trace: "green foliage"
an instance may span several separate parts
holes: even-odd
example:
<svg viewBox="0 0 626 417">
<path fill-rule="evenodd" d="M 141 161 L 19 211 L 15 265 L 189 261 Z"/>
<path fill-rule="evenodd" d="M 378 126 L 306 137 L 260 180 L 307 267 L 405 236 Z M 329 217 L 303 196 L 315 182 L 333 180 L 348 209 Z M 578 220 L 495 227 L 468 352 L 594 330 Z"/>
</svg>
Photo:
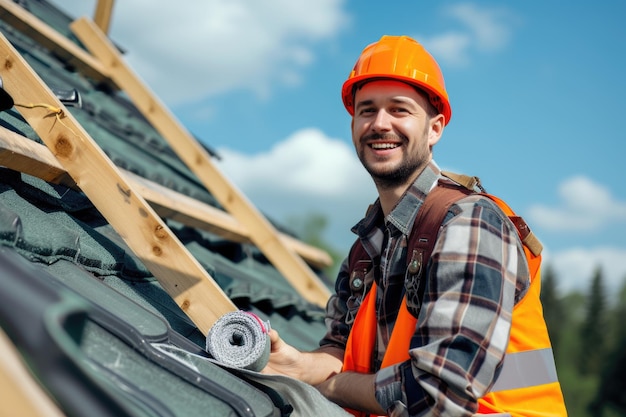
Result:
<svg viewBox="0 0 626 417">
<path fill-rule="evenodd" d="M 599 268 L 595 270 L 588 293 L 571 292 L 561 297 L 555 291 L 557 278 L 549 266 L 544 266 L 544 274 L 541 297 L 547 325 L 552 339 L 557 369 L 567 408 L 570 417 L 626 417 L 626 346 L 626 279 L 623 289 L 613 304 L 609 303 L 605 293 L 602 272 Z"/>
<path fill-rule="evenodd" d="M 553 269 L 549 266 L 542 272 L 542 285 L 540 298 L 541 298 L 544 314 L 553 348 L 555 352 L 561 349 L 563 336 L 563 324 L 567 318 L 564 306 L 561 302 L 557 289 L 557 280 Z"/>
<path fill-rule="evenodd" d="M 588 406 L 593 401 L 598 383 L 596 378 L 592 376 L 582 376 L 578 371 L 576 366 L 569 366 L 563 363 L 558 369 L 559 379 L 563 393 L 569 417 L 600 417 L 589 413 Z"/>
<path fill-rule="evenodd" d="M 615 341 L 605 360 L 601 369 L 599 386 L 594 399 L 590 405 L 590 409 L 594 415 L 605 416 L 626 415 L 626 330 L 623 324 L 626 319 L 626 283 L 623 287 L 617 302 L 611 322 L 610 330 L 610 334 Z"/>
<path fill-rule="evenodd" d="M 586 304 L 586 315 L 584 320 L 580 329 L 580 339 L 582 342 L 582 348 L 579 353 L 580 355 L 578 363 L 581 374 L 585 375 L 590 374 L 597 375 L 602 368 L 602 364 L 606 359 L 605 357 L 607 345 L 607 305 L 602 272 L 600 268 L 596 268 L 592 280 L 591 287 Z"/>
<path fill-rule="evenodd" d="M 328 220 L 323 214 L 317 213 L 311 213 L 306 215 L 290 217 L 287 221 L 287 225 L 294 230 L 301 240 L 311 245 L 326 251 L 333 261 L 332 265 L 323 271 L 324 275 L 330 279 L 333 283 L 337 275 L 340 264 L 343 259 L 347 254 L 343 253 L 326 241 L 324 237 L 324 232 L 328 225 Z"/>
</svg>

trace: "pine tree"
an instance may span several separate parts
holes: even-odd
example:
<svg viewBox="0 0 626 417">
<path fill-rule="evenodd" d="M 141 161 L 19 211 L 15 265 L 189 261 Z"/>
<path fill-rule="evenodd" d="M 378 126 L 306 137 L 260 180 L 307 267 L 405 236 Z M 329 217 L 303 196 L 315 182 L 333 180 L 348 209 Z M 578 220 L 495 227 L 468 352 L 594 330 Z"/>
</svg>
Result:
<svg viewBox="0 0 626 417">
<path fill-rule="evenodd" d="M 589 294 L 586 300 L 586 313 L 584 321 L 581 327 L 581 343 L 582 347 L 578 364 L 581 375 L 598 375 L 603 367 L 605 356 L 607 340 L 607 305 L 602 271 L 600 267 L 596 267 L 594 273 Z"/>
<path fill-rule="evenodd" d="M 303 241 L 311 245 L 319 248 L 327 252 L 331 257 L 333 264 L 323 270 L 322 279 L 329 285 L 331 289 L 334 288 L 334 282 L 340 267 L 342 261 L 346 254 L 342 252 L 327 241 L 323 235 L 327 228 L 329 221 L 327 217 L 320 213 L 310 213 L 302 215 L 289 217 L 286 222 L 291 230 Z"/>
<path fill-rule="evenodd" d="M 542 283 L 540 296 L 543 308 L 544 316 L 549 333 L 555 357 L 558 357 L 558 353 L 563 329 L 565 324 L 566 316 L 562 300 L 558 293 L 557 284 L 557 279 L 553 269 L 549 264 L 542 270 Z"/>
<path fill-rule="evenodd" d="M 626 320 L 626 278 L 612 316 L 612 324 L 615 334 L 616 342 L 608 354 L 604 364 L 597 393 L 594 400 L 589 408 L 593 415 L 603 415 L 604 411 L 608 408 L 621 415 L 626 415 L 626 397 L 624 394 L 626 391 L 626 326 L 623 325 Z"/>
</svg>

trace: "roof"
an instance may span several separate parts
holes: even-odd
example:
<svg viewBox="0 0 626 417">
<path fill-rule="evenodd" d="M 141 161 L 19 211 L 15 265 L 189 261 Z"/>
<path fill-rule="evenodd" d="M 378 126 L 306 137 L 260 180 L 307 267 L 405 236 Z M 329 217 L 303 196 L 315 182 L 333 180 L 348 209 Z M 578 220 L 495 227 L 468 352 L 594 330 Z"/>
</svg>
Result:
<svg viewBox="0 0 626 417">
<path fill-rule="evenodd" d="M 261 416 L 288 415 L 290 406 L 284 396 L 265 385 L 205 361 L 195 361 L 191 368 L 163 353 L 169 347 L 193 357 L 206 357 L 204 332 L 179 303 L 123 233 L 103 215 L 102 203 L 97 203 L 68 176 L 69 168 L 57 160 L 17 105 L 0 113 L 0 222 L 0 326 L 7 339 L 0 338 L 0 347 L 16 349 L 29 375 L 54 403 L 43 415 L 51 415 L 54 408 L 68 415 L 257 415 Z M 72 19 L 45 0 L 23 0 L 17 3 L 1 1 L 0 32 L 61 102 L 117 169 L 144 194 L 165 225 L 237 308 L 251 311 L 270 322 L 287 342 L 302 350 L 314 349 L 325 332 L 323 307 L 305 297 L 254 242 L 253 231 L 237 226 L 228 212 L 123 90 L 119 90 L 113 81 L 97 74 L 97 62 L 81 70 L 77 57 L 54 48 L 53 35 L 81 45 L 69 27 Z M 228 231 L 183 211 L 179 206 L 194 207 L 204 213 L 220 213 L 235 226 Z M 267 222 L 281 235 L 280 242 L 291 242 L 302 251 L 313 250 L 271 219 Z M 322 271 L 324 264 L 308 258 L 307 267 L 326 285 L 330 285 Z M 52 32 L 33 31 L 23 19 L 44 22 Z M 129 207 L 117 203 L 108 209 L 125 215 Z M 0 369 L 0 381 L 17 377 Z M 99 167 L 82 167 L 97 176 Z M 212 150 L 202 145 L 209 155 L 216 156 Z M 215 292 L 216 304 L 221 296 Z"/>
</svg>

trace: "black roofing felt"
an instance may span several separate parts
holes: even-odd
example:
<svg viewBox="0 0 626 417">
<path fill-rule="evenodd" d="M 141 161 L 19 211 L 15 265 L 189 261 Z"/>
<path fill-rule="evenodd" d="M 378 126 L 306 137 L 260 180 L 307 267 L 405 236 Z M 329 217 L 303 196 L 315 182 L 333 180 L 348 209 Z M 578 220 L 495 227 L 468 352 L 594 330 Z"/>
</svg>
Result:
<svg viewBox="0 0 626 417">
<path fill-rule="evenodd" d="M 4 275 L 28 275 L 29 279 L 18 286 L 10 279 L 0 279 L 0 299 L 11 300 L 13 309 L 0 309 L 0 327 L 12 329 L 9 335 L 19 348 L 28 351 L 22 334 L 33 330 L 33 326 L 15 320 L 14 309 L 27 309 L 41 327 L 50 311 L 67 308 L 67 316 L 48 331 L 62 335 L 55 341 L 41 339 L 39 343 L 56 343 L 64 337 L 74 342 L 69 352 L 58 353 L 83 370 L 74 376 L 105 396 L 111 396 L 131 415 L 280 415 L 279 400 L 266 390 L 252 387 L 217 367 L 204 369 L 198 383 L 189 383 L 198 375 L 188 375 L 146 347 L 136 350 L 143 340 L 157 340 L 201 354 L 205 338 L 82 192 L 0 167 L 0 271 Z M 4 21 L 0 21 L 0 29 L 49 87 L 64 90 L 77 89 L 82 99 L 82 107 L 68 109 L 116 165 L 200 201 L 219 207 L 215 200 L 122 93 L 102 88 L 71 69 L 64 62 Z M 314 349 L 325 330 L 322 309 L 304 300 L 252 245 L 229 242 L 211 233 L 166 220 L 168 226 L 239 308 L 254 311 L 280 331 L 286 341 L 301 349 Z M 33 13 L 56 29 L 69 36 L 69 18 L 45 1 L 20 1 Z M 35 141 L 42 142 L 14 108 L 0 113 L 0 125 Z M 42 299 L 15 294 L 15 291 L 48 292 Z M 32 366 L 45 385 L 45 365 Z M 174 388 L 177 395 L 166 399 L 158 392 Z M 108 361 L 115 357 L 125 365 L 115 370 Z M 81 329 L 75 335 L 67 326 L 73 323 Z M 215 407 L 210 414 L 195 407 L 205 406 Z M 35 343 L 33 354 L 44 347 Z M 61 398 L 68 393 L 51 392 Z M 127 391 L 120 390 L 119 385 L 127 384 Z"/>
</svg>

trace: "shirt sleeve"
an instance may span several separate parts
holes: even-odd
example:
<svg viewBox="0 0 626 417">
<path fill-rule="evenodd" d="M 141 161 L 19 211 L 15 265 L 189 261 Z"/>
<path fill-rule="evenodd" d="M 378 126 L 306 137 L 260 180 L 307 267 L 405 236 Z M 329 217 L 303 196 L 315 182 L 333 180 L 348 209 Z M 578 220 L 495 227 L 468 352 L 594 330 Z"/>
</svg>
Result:
<svg viewBox="0 0 626 417">
<path fill-rule="evenodd" d="M 333 346 L 341 348 L 345 350 L 347 340 L 351 327 L 350 320 L 347 318 L 349 314 L 349 309 L 348 305 L 351 292 L 350 289 L 348 265 L 348 258 L 346 258 L 341 265 L 335 284 L 335 292 L 331 296 L 326 307 L 326 312 L 325 321 L 327 332 L 320 342 L 320 346 Z"/>
<path fill-rule="evenodd" d="M 529 272 L 523 249 L 515 228 L 508 218 L 493 202 L 482 196 L 471 196 L 452 206 L 454 216 L 442 226 L 427 269 L 425 293 L 410 351 L 411 360 L 379 371 L 376 380 L 376 394 L 378 402 L 393 415 L 443 415 L 470 416 L 477 410 L 477 400 L 489 391 L 499 372 L 508 344 L 513 306 L 526 293 L 529 283 Z"/>
</svg>

